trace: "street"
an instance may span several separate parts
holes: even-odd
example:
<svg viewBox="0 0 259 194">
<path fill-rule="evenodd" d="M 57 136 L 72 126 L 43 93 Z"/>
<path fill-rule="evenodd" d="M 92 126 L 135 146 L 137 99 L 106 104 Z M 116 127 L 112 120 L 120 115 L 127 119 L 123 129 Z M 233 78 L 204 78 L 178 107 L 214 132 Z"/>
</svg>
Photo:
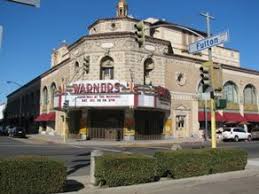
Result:
<svg viewBox="0 0 259 194">
<path fill-rule="evenodd" d="M 6 137 L 0 136 L 0 157 L 4 158 L 9 157 L 20 155 L 37 155 L 44 156 L 48 157 L 52 159 L 64 161 L 64 162 L 68 169 L 68 176 L 81 176 L 89 174 L 90 156 L 91 151 L 97 149 L 101 150 L 105 152 L 117 152 L 150 154 L 159 151 L 165 151 L 170 149 L 170 146 L 160 146 L 138 147 L 127 147 L 105 146 L 98 146 L 76 145 L 55 144 L 51 144 L 46 142 L 41 142 L 29 139 L 22 139 Z M 255 158 L 259 158 L 259 141 L 253 141 L 251 142 L 225 142 L 218 145 L 218 147 L 239 148 L 246 150 L 248 154 L 249 159 Z M 198 148 L 203 145 L 197 144 L 185 144 L 181 147 L 188 148 Z M 209 142 L 204 146 L 209 147 Z"/>
</svg>

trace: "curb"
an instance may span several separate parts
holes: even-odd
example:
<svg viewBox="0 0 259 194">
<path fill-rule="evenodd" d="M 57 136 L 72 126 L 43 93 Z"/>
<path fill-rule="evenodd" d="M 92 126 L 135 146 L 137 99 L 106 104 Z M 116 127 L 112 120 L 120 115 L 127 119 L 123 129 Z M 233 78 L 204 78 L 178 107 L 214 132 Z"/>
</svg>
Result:
<svg viewBox="0 0 259 194">
<path fill-rule="evenodd" d="M 247 169 L 240 171 L 235 171 L 231 172 L 221 173 L 210 175 L 180 179 L 176 179 L 176 180 L 164 178 L 158 182 L 155 182 L 142 184 L 127 186 L 104 188 L 95 187 L 87 183 L 83 185 L 86 187 L 81 190 L 74 192 L 68 192 L 65 194 L 85 193 L 92 194 L 96 193 L 101 194 L 113 193 L 111 194 L 128 193 L 150 193 L 147 191 L 151 191 L 160 190 L 169 186 L 172 186 L 176 188 L 189 187 L 195 186 L 200 184 L 213 183 L 221 182 L 226 181 L 233 179 L 243 178 L 253 176 L 259 176 L 259 167 L 258 169 L 252 168 L 254 169 L 248 168 Z M 70 177 L 73 178 L 77 178 L 75 177 Z"/>
</svg>

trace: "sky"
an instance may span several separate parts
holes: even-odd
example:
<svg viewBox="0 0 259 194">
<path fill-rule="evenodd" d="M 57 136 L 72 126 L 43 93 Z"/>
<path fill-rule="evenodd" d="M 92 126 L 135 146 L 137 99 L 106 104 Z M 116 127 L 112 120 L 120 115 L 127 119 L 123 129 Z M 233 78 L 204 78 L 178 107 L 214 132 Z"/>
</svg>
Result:
<svg viewBox="0 0 259 194">
<path fill-rule="evenodd" d="M 0 50 L 0 103 L 5 101 L 7 95 L 18 88 L 18 84 L 6 84 L 7 80 L 23 85 L 50 68 L 50 57 L 53 49 L 59 47 L 64 39 L 69 45 L 89 32 L 86 28 L 98 19 L 113 17 L 116 15 L 116 7 L 118 0 L 41 0 L 40 8 L 37 8 L 10 2 L 6 0 L 0 0 L 0 23 L 3 27 L 3 35 L 2 46 Z M 236 49 L 240 51 L 240 55 L 241 67 L 259 70 L 259 49 L 257 44 L 259 44 L 259 0 L 158 0 L 127 0 L 129 7 L 129 14 L 138 19 L 145 19 L 149 17 L 153 17 L 163 19 L 167 21 L 191 27 L 199 30 L 206 31 L 205 18 L 200 16 L 200 12 L 208 12 L 216 18 L 212 22 L 211 28 L 213 35 L 229 29 L 230 39 L 225 45 L 226 47 Z"/>
</svg>

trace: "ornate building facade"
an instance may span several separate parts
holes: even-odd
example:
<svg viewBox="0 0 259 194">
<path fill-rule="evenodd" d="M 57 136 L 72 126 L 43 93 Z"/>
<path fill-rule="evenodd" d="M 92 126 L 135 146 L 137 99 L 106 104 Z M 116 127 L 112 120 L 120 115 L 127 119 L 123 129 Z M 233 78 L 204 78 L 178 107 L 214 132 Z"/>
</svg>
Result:
<svg viewBox="0 0 259 194">
<path fill-rule="evenodd" d="M 144 139 L 164 139 L 194 137 L 198 138 L 202 136 L 204 123 L 204 101 L 199 99 L 201 89 L 199 69 L 202 63 L 206 61 L 208 57 L 207 50 L 197 54 L 189 54 L 187 50 L 188 45 L 206 35 L 204 32 L 153 18 L 149 18 L 144 21 L 146 31 L 146 38 L 144 46 L 140 48 L 136 41 L 135 26 L 140 20 L 128 16 L 128 5 L 124 0 L 120 0 L 117 6 L 117 17 L 113 18 L 99 19 L 88 27 L 89 34 L 82 37 L 75 42 L 69 45 L 64 44 L 53 52 L 51 69 L 39 76 L 40 82 L 39 86 L 40 96 L 40 114 L 33 119 L 40 125 L 39 129 L 41 133 L 65 135 L 67 128 L 71 136 L 85 135 L 92 139 L 133 140 Z M 255 123 L 259 122 L 258 107 L 258 98 L 259 72 L 240 67 L 239 52 L 233 49 L 226 48 L 222 45 L 213 48 L 213 61 L 222 65 L 223 69 L 224 89 L 224 95 L 228 102 L 225 110 L 218 111 L 217 120 L 219 125 L 229 122 L 236 123 L 244 122 Z M 8 96 L 8 107 L 12 106 L 11 100 L 19 92 L 26 91 L 26 86 Z M 34 83 L 30 82 L 27 87 Z"/>
</svg>

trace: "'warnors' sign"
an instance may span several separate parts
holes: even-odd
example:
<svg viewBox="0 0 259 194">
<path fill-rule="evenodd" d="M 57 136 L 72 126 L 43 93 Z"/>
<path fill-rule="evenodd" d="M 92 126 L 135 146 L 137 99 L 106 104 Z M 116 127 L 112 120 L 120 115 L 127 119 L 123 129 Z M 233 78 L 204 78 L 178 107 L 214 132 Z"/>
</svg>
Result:
<svg viewBox="0 0 259 194">
<path fill-rule="evenodd" d="M 217 35 L 213 36 L 209 38 L 203 39 L 195 42 L 189 45 L 189 53 L 194 53 L 199 52 L 208 48 L 210 48 L 214 46 L 216 46 L 225 42 L 226 41 L 228 41 L 228 32 L 224 32 Z"/>
<path fill-rule="evenodd" d="M 67 86 L 67 92 L 69 92 L 71 94 L 99 94 L 110 93 L 108 94 L 115 93 L 120 93 L 122 89 L 127 87 L 127 83 L 122 83 L 118 81 L 114 80 L 105 81 L 103 80 L 101 81 L 97 81 L 77 82 L 69 86 Z"/>
</svg>

